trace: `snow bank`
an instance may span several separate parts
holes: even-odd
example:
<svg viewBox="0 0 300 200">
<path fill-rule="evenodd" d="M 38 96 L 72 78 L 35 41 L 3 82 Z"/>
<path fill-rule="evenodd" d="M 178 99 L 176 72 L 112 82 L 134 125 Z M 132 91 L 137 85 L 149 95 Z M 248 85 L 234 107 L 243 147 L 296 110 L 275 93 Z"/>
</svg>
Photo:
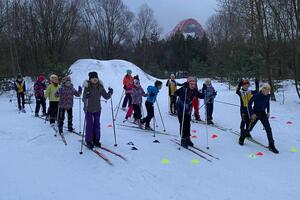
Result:
<svg viewBox="0 0 300 200">
<path fill-rule="evenodd" d="M 83 81 L 88 79 L 88 73 L 92 71 L 96 71 L 99 77 L 104 83 L 105 87 L 110 87 L 114 88 L 117 93 L 123 91 L 122 81 L 127 69 L 132 70 L 133 75 L 139 75 L 142 84 L 152 84 L 155 80 L 155 78 L 149 75 L 135 65 L 129 62 L 122 60 L 113 60 L 105 61 L 90 59 L 80 59 L 73 64 L 70 68 L 71 73 L 71 77 L 75 87 L 78 85 L 82 85 Z"/>
</svg>

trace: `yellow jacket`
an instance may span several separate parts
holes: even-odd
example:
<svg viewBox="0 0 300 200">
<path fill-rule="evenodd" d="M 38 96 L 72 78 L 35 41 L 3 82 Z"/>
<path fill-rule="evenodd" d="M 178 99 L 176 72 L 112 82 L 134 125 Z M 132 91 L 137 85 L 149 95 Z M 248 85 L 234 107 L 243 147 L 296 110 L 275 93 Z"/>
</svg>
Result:
<svg viewBox="0 0 300 200">
<path fill-rule="evenodd" d="M 59 97 L 58 97 L 55 95 L 58 90 L 60 86 L 58 83 L 56 87 L 53 83 L 51 84 L 47 87 L 47 88 L 45 92 L 45 97 L 46 99 L 49 98 L 49 101 L 52 102 L 57 102 L 59 101 Z"/>
</svg>

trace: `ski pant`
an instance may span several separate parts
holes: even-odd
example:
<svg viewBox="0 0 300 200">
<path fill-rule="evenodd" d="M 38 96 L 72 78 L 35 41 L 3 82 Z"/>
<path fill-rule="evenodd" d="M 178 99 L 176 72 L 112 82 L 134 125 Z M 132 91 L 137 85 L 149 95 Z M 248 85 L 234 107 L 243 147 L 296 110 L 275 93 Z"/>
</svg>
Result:
<svg viewBox="0 0 300 200">
<path fill-rule="evenodd" d="M 50 124 L 54 124 L 57 119 L 58 109 L 58 102 L 50 101 L 49 106 L 49 111 L 48 109 L 49 114 L 48 112 L 50 119 Z"/>
<path fill-rule="evenodd" d="M 131 117 L 134 110 L 133 107 L 133 105 L 131 105 L 128 110 L 126 114 L 126 117 L 125 118 L 127 119 Z"/>
<path fill-rule="evenodd" d="M 214 104 L 212 103 L 206 103 L 206 113 L 207 117 L 206 115 L 207 120 L 212 120 L 213 119 L 212 115 L 213 115 Z"/>
<path fill-rule="evenodd" d="M 126 94 L 124 100 L 123 101 L 122 108 L 126 108 L 126 107 L 128 103 L 128 107 L 130 107 L 132 103 L 132 99 L 131 94 Z"/>
<path fill-rule="evenodd" d="M 274 140 L 273 138 L 272 131 L 267 114 L 264 112 L 258 112 L 260 113 L 255 113 L 257 116 L 256 120 L 255 120 L 251 122 L 250 123 L 248 130 L 248 133 L 250 133 L 253 129 L 257 123 L 258 121 L 262 121 L 261 122 L 263 125 L 266 131 L 267 136 L 269 143 L 270 144 L 274 144 Z"/>
<path fill-rule="evenodd" d="M 182 133 L 181 137 L 183 138 L 181 139 L 187 139 L 189 138 L 191 134 L 190 135 L 191 125 L 191 114 L 185 114 L 183 118 L 183 114 L 178 114 L 178 118 L 180 125 L 180 134 Z"/>
<path fill-rule="evenodd" d="M 139 104 L 133 104 L 134 113 L 133 116 L 135 120 L 140 120 L 142 118 L 141 109 L 141 105 Z"/>
<path fill-rule="evenodd" d="M 150 123 L 152 119 L 154 116 L 154 108 L 153 103 L 146 101 L 145 105 L 146 107 L 147 112 L 147 116 L 141 120 L 143 121 L 141 122 L 145 122 L 146 123 L 145 125 L 146 127 L 150 127 Z"/>
<path fill-rule="evenodd" d="M 86 129 L 85 140 L 87 143 L 98 142 L 100 141 L 100 116 L 101 112 L 100 111 L 98 112 L 93 112 L 95 113 L 88 112 L 87 111 L 85 115 L 86 125 Z"/>
<path fill-rule="evenodd" d="M 241 122 L 240 126 L 241 134 L 245 133 L 249 128 L 251 120 L 250 119 L 249 113 L 247 108 L 243 107 L 242 109 L 241 107 Z"/>
<path fill-rule="evenodd" d="M 200 119 L 199 108 L 199 99 L 196 97 L 195 96 L 192 102 L 193 107 L 194 109 L 194 113 L 195 119 L 199 120 Z"/>
<path fill-rule="evenodd" d="M 23 91 L 22 93 L 17 93 L 18 108 L 20 110 L 25 109 L 25 99 Z"/>
<path fill-rule="evenodd" d="M 36 98 L 36 101 L 35 114 L 38 114 L 40 110 L 41 105 L 42 106 L 42 110 L 43 114 L 46 114 L 46 101 L 44 97 L 40 98 Z"/>
<path fill-rule="evenodd" d="M 171 95 L 169 96 L 170 100 L 170 112 L 172 113 L 176 113 L 176 103 L 177 97 L 173 95 Z"/>
<path fill-rule="evenodd" d="M 71 113 L 73 113 L 72 108 L 64 109 L 66 108 L 59 108 L 58 126 L 60 130 L 63 130 L 63 128 L 65 117 L 65 112 L 67 112 L 68 120 L 68 128 L 69 130 L 73 129 L 73 125 L 72 122 L 73 118 L 73 114 Z"/>
</svg>

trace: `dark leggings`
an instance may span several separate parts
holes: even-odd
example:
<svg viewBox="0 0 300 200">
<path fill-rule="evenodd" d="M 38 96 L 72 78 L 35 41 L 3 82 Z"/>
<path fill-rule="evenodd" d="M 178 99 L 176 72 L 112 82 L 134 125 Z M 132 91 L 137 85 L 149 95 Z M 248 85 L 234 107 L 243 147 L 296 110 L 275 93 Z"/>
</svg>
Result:
<svg viewBox="0 0 300 200">
<path fill-rule="evenodd" d="M 58 102 L 50 102 L 49 107 L 49 108 L 50 124 L 54 124 L 57 119 L 58 109 Z"/>
<path fill-rule="evenodd" d="M 184 114 L 178 114 L 178 118 L 180 125 L 180 133 L 181 135 L 181 130 L 183 127 L 182 134 L 182 139 L 186 139 L 190 137 L 191 121 L 191 115 L 187 114 L 184 115 L 184 122 L 182 127 L 183 115 Z"/>
<path fill-rule="evenodd" d="M 65 112 L 67 112 L 68 120 L 68 129 L 72 129 L 73 128 L 72 119 L 73 119 L 72 108 L 67 109 L 61 108 L 59 108 L 59 117 L 58 124 L 60 129 L 62 129 L 64 124 L 65 116 Z"/>
<path fill-rule="evenodd" d="M 145 107 L 146 105 L 147 115 L 142 121 L 143 121 L 147 124 L 144 126 L 149 127 L 150 125 L 150 123 L 152 119 L 154 116 L 154 110 L 153 103 L 151 103 L 147 101 L 146 100 Z"/>
<path fill-rule="evenodd" d="M 40 109 L 40 106 L 42 106 L 42 110 L 43 114 L 46 114 L 46 102 L 45 98 L 36 98 L 36 102 L 35 113 L 38 114 Z"/>
<path fill-rule="evenodd" d="M 25 108 L 25 99 L 23 91 L 22 93 L 17 93 L 18 106 L 19 110 L 21 110 Z"/>
<path fill-rule="evenodd" d="M 274 144 L 274 140 L 273 138 L 272 131 L 267 114 L 265 112 L 261 112 L 259 113 L 255 113 L 257 116 L 256 120 L 250 123 L 248 131 L 249 134 L 253 129 L 259 120 L 260 121 L 263 125 L 267 134 L 267 139 L 268 137 L 269 144 Z"/>
<path fill-rule="evenodd" d="M 122 108 L 125 108 L 127 105 L 128 102 L 128 107 L 130 107 L 132 103 L 132 99 L 131 94 L 126 94 L 122 105 Z"/>
</svg>

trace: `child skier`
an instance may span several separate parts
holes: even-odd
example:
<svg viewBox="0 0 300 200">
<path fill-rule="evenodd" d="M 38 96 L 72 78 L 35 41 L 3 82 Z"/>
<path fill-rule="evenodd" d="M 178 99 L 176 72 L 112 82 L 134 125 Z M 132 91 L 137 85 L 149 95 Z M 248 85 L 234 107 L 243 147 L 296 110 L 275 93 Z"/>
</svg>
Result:
<svg viewBox="0 0 300 200">
<path fill-rule="evenodd" d="M 108 88 L 108 94 L 104 88 L 102 81 L 99 80 L 97 72 L 90 72 L 89 75 L 89 80 L 84 82 L 84 88 L 83 97 L 85 116 L 86 127 L 85 129 L 86 133 L 85 138 L 86 144 L 88 148 L 93 149 L 95 145 L 97 147 L 101 147 L 100 138 L 100 125 L 101 103 L 101 97 L 102 97 L 107 100 L 110 99 L 113 93 L 113 89 L 112 88 Z"/>
<path fill-rule="evenodd" d="M 54 126 L 55 122 L 57 119 L 58 107 L 59 97 L 58 97 L 55 95 L 58 90 L 60 86 L 59 84 L 59 80 L 57 75 L 54 74 L 50 76 L 50 80 L 51 82 L 48 86 L 45 92 L 45 96 L 46 100 L 48 97 L 49 101 L 49 107 L 48 112 L 50 119 L 50 125 L 53 126 Z"/>
<path fill-rule="evenodd" d="M 272 131 L 269 121 L 270 113 L 270 94 L 271 88 L 269 84 L 264 84 L 260 92 L 254 95 L 249 102 L 248 108 L 251 116 L 251 122 L 248 130 L 246 134 L 245 133 L 241 134 L 240 138 L 239 139 L 239 144 L 244 146 L 244 142 L 247 135 L 245 135 L 248 133 L 250 133 L 253 129 L 258 121 L 259 120 L 260 120 L 264 127 L 266 131 L 268 140 L 269 142 L 269 150 L 273 152 L 274 153 L 278 154 L 279 152 L 275 147 L 273 138 Z"/>
<path fill-rule="evenodd" d="M 44 92 L 46 90 L 45 77 L 44 75 L 39 75 L 37 80 L 34 85 L 34 91 L 36 100 L 35 115 L 37 118 L 39 115 L 40 107 L 42 106 L 43 117 L 44 116 L 46 116 L 46 102 Z"/>
<path fill-rule="evenodd" d="M 134 118 L 134 123 L 140 125 L 140 121 L 142 117 L 141 111 L 142 101 L 142 97 L 147 97 L 147 95 L 142 87 L 141 88 L 140 81 L 137 79 L 135 79 L 134 82 L 134 86 L 132 90 L 132 106 L 134 114 L 133 116 Z M 131 115 L 132 113 L 132 110 L 130 114 L 130 110 L 128 110 L 126 117 L 127 120 Z"/>
<path fill-rule="evenodd" d="M 177 89 L 177 86 L 181 86 L 185 85 L 183 84 L 178 83 L 175 79 L 175 75 L 173 74 L 171 74 L 170 79 L 167 81 L 166 86 L 167 88 L 168 86 L 169 92 L 170 106 L 169 110 L 170 108 L 170 114 L 176 114 L 176 96 L 175 98 L 174 94 Z"/>
<path fill-rule="evenodd" d="M 240 127 L 241 132 L 240 133 L 245 135 L 247 137 L 251 137 L 250 133 L 246 134 L 246 130 L 249 128 L 250 122 L 250 114 L 248 108 L 248 104 L 253 95 L 259 92 L 259 81 L 257 80 L 255 80 L 255 90 L 249 90 L 250 84 L 249 80 L 245 79 L 242 79 L 239 84 L 236 90 L 236 93 L 240 98 L 241 107 L 240 105 L 241 122 Z"/>
<path fill-rule="evenodd" d="M 197 90 L 196 87 L 196 81 L 194 77 L 189 77 L 186 82 L 184 87 L 181 88 L 176 91 L 175 91 L 174 95 L 178 98 L 176 103 L 178 114 L 178 119 L 180 124 L 181 144 L 182 147 L 186 148 L 189 146 L 193 146 L 193 144 L 190 138 L 191 115 L 192 111 L 192 102 L 195 97 L 198 98 L 203 99 L 204 95 Z"/>
<path fill-rule="evenodd" d="M 145 129 L 150 130 L 151 130 L 150 125 L 150 123 L 152 119 L 154 116 L 154 105 L 153 105 L 156 101 L 157 96 L 162 87 L 162 82 L 160 81 L 155 81 L 155 82 L 154 86 L 148 86 L 147 91 L 148 98 L 147 99 L 145 103 L 146 108 L 147 112 L 147 116 L 144 118 L 140 120 L 141 124 L 145 124 Z"/>
<path fill-rule="evenodd" d="M 14 87 L 17 94 L 17 98 L 19 111 L 25 112 L 25 99 L 24 95 L 26 91 L 26 87 L 25 82 L 23 79 L 22 75 L 20 74 L 18 74 L 16 81 L 14 83 Z"/>
<path fill-rule="evenodd" d="M 82 88 L 79 86 L 77 91 L 73 86 L 73 85 L 69 76 L 65 76 L 62 80 L 61 86 L 57 92 L 56 91 L 56 96 L 60 98 L 58 106 L 59 108 L 58 124 L 59 132 L 61 135 L 63 132 L 63 128 L 65 116 L 65 112 L 67 112 L 68 118 L 68 131 L 72 132 L 73 131 L 74 131 L 72 122 L 73 120 L 73 111 L 72 113 L 73 107 L 73 96 L 81 97 Z"/>
<path fill-rule="evenodd" d="M 131 95 L 132 91 L 133 83 L 132 71 L 131 70 L 127 70 L 127 72 L 123 79 L 123 87 L 125 91 L 125 97 L 123 101 L 122 108 L 124 110 L 126 109 L 127 103 L 129 108 L 130 107 L 132 103 L 132 99 Z"/>
<path fill-rule="evenodd" d="M 217 93 L 212 85 L 211 80 L 212 79 L 207 79 L 203 85 L 202 92 L 204 95 L 205 96 L 204 101 L 206 108 L 206 116 L 207 124 L 214 124 L 212 120 L 213 120 L 213 116 L 212 118 L 214 105 L 214 100 L 217 94 Z"/>
<path fill-rule="evenodd" d="M 194 116 L 196 121 L 201 121 L 199 109 L 199 99 L 196 97 L 195 96 L 192 102 L 193 107 L 194 111 Z M 197 81 L 198 83 L 197 77 L 196 80 L 196 88 L 198 91 L 198 86 Z"/>
</svg>

